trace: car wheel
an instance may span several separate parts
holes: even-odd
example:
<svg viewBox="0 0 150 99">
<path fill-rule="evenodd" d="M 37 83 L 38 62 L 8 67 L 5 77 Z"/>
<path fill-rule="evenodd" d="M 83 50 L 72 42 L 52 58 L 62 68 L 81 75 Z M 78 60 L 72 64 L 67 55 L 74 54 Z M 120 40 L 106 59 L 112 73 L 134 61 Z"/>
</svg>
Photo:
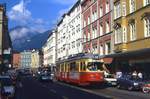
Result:
<svg viewBox="0 0 150 99">
<path fill-rule="evenodd" d="M 132 91 L 133 89 L 132 85 L 131 87 L 130 85 L 128 88 L 129 91 Z"/>
<path fill-rule="evenodd" d="M 149 93 L 150 91 L 150 90 L 145 87 L 142 88 L 143 93 Z"/>
</svg>

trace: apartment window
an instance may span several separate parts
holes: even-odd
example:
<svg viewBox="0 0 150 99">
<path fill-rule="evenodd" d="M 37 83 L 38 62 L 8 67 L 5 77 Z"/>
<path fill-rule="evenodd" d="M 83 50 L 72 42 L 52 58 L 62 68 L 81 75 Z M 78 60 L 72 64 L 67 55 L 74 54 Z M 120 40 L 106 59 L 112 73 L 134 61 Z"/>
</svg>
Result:
<svg viewBox="0 0 150 99">
<path fill-rule="evenodd" d="M 101 22 L 100 27 L 100 36 L 104 35 L 103 34 L 103 26 Z"/>
<path fill-rule="evenodd" d="M 149 37 L 150 35 L 150 18 L 145 18 L 144 21 L 144 33 L 145 37 Z"/>
<path fill-rule="evenodd" d="M 92 23 L 95 19 L 94 16 L 95 18 L 94 13 L 93 11 L 92 18 Z"/>
<path fill-rule="evenodd" d="M 122 32 L 121 34 L 122 30 L 121 28 L 117 28 L 115 31 L 115 44 L 121 43 L 122 41 Z"/>
<path fill-rule="evenodd" d="M 126 16 L 126 2 L 123 2 L 122 5 L 122 16 Z"/>
<path fill-rule="evenodd" d="M 99 47 L 95 46 L 93 48 L 93 54 L 98 54 L 98 48 Z"/>
<path fill-rule="evenodd" d="M 89 42 L 90 38 L 90 32 L 88 32 L 88 38 L 87 38 Z"/>
<path fill-rule="evenodd" d="M 106 13 L 110 12 L 109 11 L 109 2 L 106 2 Z"/>
<path fill-rule="evenodd" d="M 144 0 L 144 6 L 145 6 L 150 4 L 150 0 Z"/>
<path fill-rule="evenodd" d="M 127 42 L 127 34 L 126 27 L 123 27 L 123 42 Z"/>
<path fill-rule="evenodd" d="M 94 18 L 95 16 L 95 20 L 97 20 L 97 11 L 95 11 Z"/>
<path fill-rule="evenodd" d="M 96 38 L 95 37 L 95 30 L 96 29 L 92 28 L 92 39 Z"/>
<path fill-rule="evenodd" d="M 84 24 L 83 22 L 84 28 L 86 25 L 86 20 L 84 20 Z"/>
<path fill-rule="evenodd" d="M 109 33 L 110 31 L 109 21 L 106 21 L 106 33 Z"/>
<path fill-rule="evenodd" d="M 86 34 L 86 32 L 84 32 L 83 39 L 83 40 L 85 43 L 88 37 Z"/>
<path fill-rule="evenodd" d="M 135 23 L 132 23 L 128 26 L 130 26 L 130 40 L 132 41 L 136 39 L 136 28 Z"/>
<path fill-rule="evenodd" d="M 109 42 L 108 41 L 105 45 L 105 53 L 106 55 L 110 53 L 111 51 L 111 43 Z"/>
<path fill-rule="evenodd" d="M 95 28 L 95 38 L 97 38 L 97 28 Z"/>
<path fill-rule="evenodd" d="M 88 16 L 88 26 L 90 23 L 90 16 Z"/>
<path fill-rule="evenodd" d="M 100 45 L 100 55 L 101 55 L 105 54 L 103 52 L 103 45 Z"/>
<path fill-rule="evenodd" d="M 97 11 L 94 11 L 92 14 L 92 22 L 96 20 L 97 18 Z"/>
<path fill-rule="evenodd" d="M 73 41 L 72 44 L 72 48 L 75 48 L 75 41 Z"/>
<path fill-rule="evenodd" d="M 68 45 L 68 49 L 70 49 L 70 42 Z"/>
<path fill-rule="evenodd" d="M 116 19 L 120 17 L 121 17 L 121 6 L 120 2 L 119 2 L 115 4 L 114 9 L 114 18 Z"/>
<path fill-rule="evenodd" d="M 104 8 L 100 7 L 100 17 L 104 16 L 103 15 L 103 9 Z"/>
<path fill-rule="evenodd" d="M 136 8 L 135 4 L 135 0 L 131 0 L 129 1 L 130 5 L 129 3 L 130 7 L 130 13 L 131 13 L 135 11 L 135 6 Z"/>
<path fill-rule="evenodd" d="M 93 27 L 92 39 L 96 38 L 97 36 L 97 28 L 95 27 Z"/>
</svg>

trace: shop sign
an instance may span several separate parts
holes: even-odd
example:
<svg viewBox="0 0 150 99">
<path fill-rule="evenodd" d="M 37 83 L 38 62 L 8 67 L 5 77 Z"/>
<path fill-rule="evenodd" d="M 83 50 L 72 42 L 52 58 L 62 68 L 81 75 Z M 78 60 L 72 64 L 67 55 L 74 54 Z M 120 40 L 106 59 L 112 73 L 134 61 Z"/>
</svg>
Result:
<svg viewBox="0 0 150 99">
<path fill-rule="evenodd" d="M 3 53 L 4 54 L 11 54 L 11 48 L 7 48 L 9 49 L 5 49 Z"/>
</svg>

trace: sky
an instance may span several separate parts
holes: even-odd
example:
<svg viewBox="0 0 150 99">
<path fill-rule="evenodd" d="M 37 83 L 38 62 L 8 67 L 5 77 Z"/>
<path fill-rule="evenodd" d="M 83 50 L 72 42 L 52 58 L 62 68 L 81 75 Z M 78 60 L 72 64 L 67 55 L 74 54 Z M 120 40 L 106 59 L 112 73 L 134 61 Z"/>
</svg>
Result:
<svg viewBox="0 0 150 99">
<path fill-rule="evenodd" d="M 71 8 L 76 1 L 77 0 L 0 0 L 0 3 L 4 3 L 4 1 L 7 5 L 7 13 L 9 20 L 9 29 L 13 28 L 17 26 L 26 26 L 30 27 L 31 30 L 37 30 L 42 33 L 43 32 L 47 30 L 49 30 L 55 26 L 58 20 L 59 20 L 63 13 L 65 13 L 70 8 Z"/>
</svg>

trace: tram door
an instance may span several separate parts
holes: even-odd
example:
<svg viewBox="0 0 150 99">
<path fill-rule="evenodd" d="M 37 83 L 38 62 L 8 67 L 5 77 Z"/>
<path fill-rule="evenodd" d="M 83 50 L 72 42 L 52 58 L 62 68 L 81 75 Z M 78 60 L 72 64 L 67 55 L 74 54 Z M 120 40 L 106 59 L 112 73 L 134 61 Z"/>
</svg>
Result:
<svg viewBox="0 0 150 99">
<path fill-rule="evenodd" d="M 80 78 L 79 75 L 80 77 L 79 72 L 79 61 L 73 61 L 71 62 L 70 63 L 70 68 L 69 77 L 73 80 L 78 80 Z"/>
</svg>

